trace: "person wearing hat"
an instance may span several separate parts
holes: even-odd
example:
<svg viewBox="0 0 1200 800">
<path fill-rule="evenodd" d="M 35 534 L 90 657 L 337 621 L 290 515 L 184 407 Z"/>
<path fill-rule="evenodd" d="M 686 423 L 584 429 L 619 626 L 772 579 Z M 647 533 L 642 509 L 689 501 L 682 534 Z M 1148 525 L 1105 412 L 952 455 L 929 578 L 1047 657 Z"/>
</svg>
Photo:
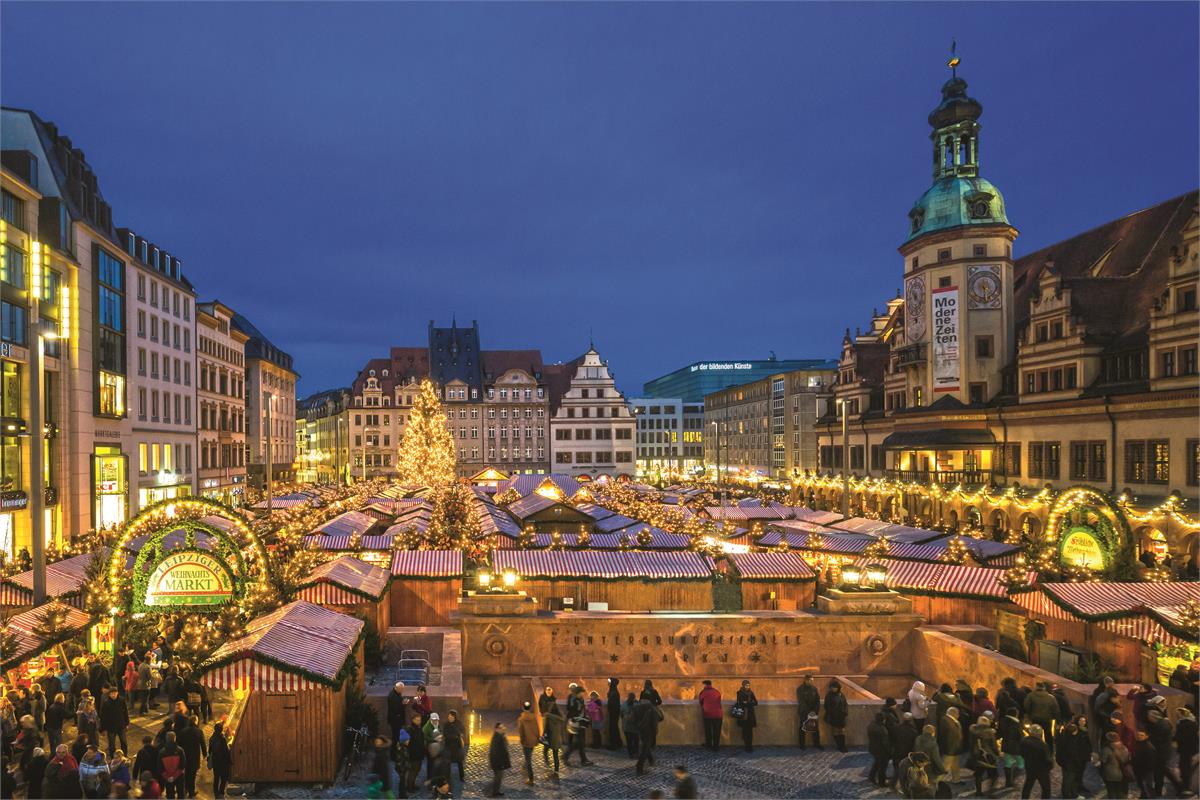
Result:
<svg viewBox="0 0 1200 800">
<path fill-rule="evenodd" d="M 392 733 L 392 740 L 395 741 L 399 737 L 399 732 L 405 725 L 408 715 L 409 698 L 404 696 L 405 683 L 398 681 L 394 685 L 387 698 L 387 721 Z"/>
<path fill-rule="evenodd" d="M 25 779 L 27 783 L 27 797 L 32 799 L 42 797 L 42 784 L 49 760 L 43 747 L 34 747 L 31 755 L 24 768 Z"/>
<path fill-rule="evenodd" d="M 812 714 L 819 711 L 821 704 L 820 694 L 810 674 L 806 674 L 797 688 L 796 693 L 800 726 L 799 737 L 799 745 L 801 749 L 805 749 L 808 743 L 808 735 L 812 735 L 814 743 L 817 749 L 822 749 L 820 739 L 819 724 L 810 730 L 807 723 Z"/>
<path fill-rule="evenodd" d="M 1166 699 L 1163 695 L 1155 695 L 1147 700 L 1147 717 L 1146 732 L 1154 753 L 1154 795 L 1161 798 L 1165 782 L 1168 778 L 1174 785 L 1177 796 L 1190 787 L 1181 785 L 1169 768 L 1174 754 L 1174 728 L 1167 716 Z M 1186 756 L 1180 752 L 1181 758 Z"/>
<path fill-rule="evenodd" d="M 526 775 L 525 781 L 526 785 L 533 785 L 534 777 L 532 755 L 539 742 L 541 734 L 537 717 L 532 710 L 532 703 L 526 700 L 523 704 L 522 711 L 518 719 L 517 726 L 518 738 L 523 752 Z"/>
</svg>

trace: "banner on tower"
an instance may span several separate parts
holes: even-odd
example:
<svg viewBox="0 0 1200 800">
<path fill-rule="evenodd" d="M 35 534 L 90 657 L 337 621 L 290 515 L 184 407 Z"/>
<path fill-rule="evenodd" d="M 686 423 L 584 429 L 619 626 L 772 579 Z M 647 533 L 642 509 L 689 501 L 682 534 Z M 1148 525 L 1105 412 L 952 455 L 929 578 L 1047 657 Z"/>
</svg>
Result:
<svg viewBox="0 0 1200 800">
<path fill-rule="evenodd" d="M 936 289 L 931 292 L 933 328 L 933 392 L 956 392 L 960 390 L 958 286 L 950 286 Z"/>
</svg>

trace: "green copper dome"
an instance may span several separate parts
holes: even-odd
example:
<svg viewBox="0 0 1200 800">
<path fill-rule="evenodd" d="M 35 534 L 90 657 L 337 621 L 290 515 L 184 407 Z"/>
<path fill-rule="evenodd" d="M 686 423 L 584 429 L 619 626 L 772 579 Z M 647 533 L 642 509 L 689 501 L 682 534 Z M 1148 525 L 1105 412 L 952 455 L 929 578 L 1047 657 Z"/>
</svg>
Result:
<svg viewBox="0 0 1200 800">
<path fill-rule="evenodd" d="M 937 179 L 915 204 L 909 213 L 910 221 L 910 233 L 906 242 L 928 233 L 973 225 L 1008 224 L 1003 197 L 995 186 L 984 178 L 952 176 Z"/>
</svg>

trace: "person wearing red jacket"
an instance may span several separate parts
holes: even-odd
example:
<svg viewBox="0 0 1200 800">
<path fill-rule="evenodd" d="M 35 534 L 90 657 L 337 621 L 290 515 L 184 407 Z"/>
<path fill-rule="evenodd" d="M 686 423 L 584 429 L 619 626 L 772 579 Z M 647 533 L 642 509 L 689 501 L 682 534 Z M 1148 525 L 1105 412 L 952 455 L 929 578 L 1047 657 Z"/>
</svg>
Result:
<svg viewBox="0 0 1200 800">
<path fill-rule="evenodd" d="M 723 719 L 722 698 L 721 694 L 712 684 L 712 680 L 703 680 L 704 687 L 698 695 L 698 700 L 701 707 L 704 727 L 705 747 L 715 752 L 719 747 Z"/>
</svg>

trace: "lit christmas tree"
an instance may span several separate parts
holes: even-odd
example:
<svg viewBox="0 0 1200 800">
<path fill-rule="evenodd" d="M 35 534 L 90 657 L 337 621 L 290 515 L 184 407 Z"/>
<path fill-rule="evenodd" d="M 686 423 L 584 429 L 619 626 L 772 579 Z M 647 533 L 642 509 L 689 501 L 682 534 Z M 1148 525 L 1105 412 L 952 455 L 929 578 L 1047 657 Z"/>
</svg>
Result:
<svg viewBox="0 0 1200 800">
<path fill-rule="evenodd" d="M 950 564 L 957 565 L 961 565 L 965 563 L 969 555 L 968 549 L 965 545 L 960 537 L 955 537 L 949 541 L 947 547 L 942 556 L 942 560 Z"/>
<path fill-rule="evenodd" d="M 408 419 L 398 455 L 399 480 L 406 485 L 436 487 L 454 483 L 456 462 L 454 444 L 445 416 L 433 385 L 429 380 L 423 380 Z"/>
</svg>

